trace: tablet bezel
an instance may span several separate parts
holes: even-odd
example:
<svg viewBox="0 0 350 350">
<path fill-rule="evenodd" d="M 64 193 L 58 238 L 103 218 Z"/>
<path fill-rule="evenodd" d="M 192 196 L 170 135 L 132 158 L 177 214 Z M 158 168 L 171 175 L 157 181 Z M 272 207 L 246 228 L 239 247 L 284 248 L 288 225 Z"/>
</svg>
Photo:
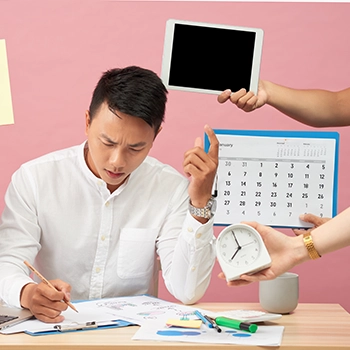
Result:
<svg viewBox="0 0 350 350">
<path fill-rule="evenodd" d="M 184 91 L 205 93 L 214 94 L 219 94 L 222 92 L 214 89 L 208 89 L 171 85 L 169 82 L 171 66 L 171 62 L 173 46 L 174 32 L 176 24 L 205 27 L 211 28 L 226 29 L 238 31 L 251 32 L 255 32 L 255 38 L 250 84 L 249 90 L 257 94 L 260 74 L 260 70 L 264 33 L 262 29 L 258 28 L 254 28 L 221 24 L 217 24 L 174 19 L 168 19 L 166 23 L 166 28 L 165 32 L 163 53 L 161 74 L 161 78 L 167 89 Z M 226 57 L 223 57 L 223 62 L 225 62 Z"/>
</svg>

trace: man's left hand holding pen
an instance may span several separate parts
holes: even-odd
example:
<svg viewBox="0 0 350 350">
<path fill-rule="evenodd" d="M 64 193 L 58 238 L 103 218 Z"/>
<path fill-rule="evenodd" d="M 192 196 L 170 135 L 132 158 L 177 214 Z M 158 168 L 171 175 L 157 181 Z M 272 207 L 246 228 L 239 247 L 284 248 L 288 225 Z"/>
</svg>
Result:
<svg viewBox="0 0 350 350">
<path fill-rule="evenodd" d="M 20 299 L 22 307 L 29 309 L 38 320 L 48 323 L 58 323 L 64 321 L 64 316 L 60 315 L 62 311 L 66 310 L 68 306 L 66 302 L 70 302 L 70 296 L 71 286 L 62 280 L 57 279 L 49 281 L 56 289 L 52 288 L 44 282 L 38 283 L 40 284 L 32 283 L 26 284 L 22 289 Z"/>
</svg>

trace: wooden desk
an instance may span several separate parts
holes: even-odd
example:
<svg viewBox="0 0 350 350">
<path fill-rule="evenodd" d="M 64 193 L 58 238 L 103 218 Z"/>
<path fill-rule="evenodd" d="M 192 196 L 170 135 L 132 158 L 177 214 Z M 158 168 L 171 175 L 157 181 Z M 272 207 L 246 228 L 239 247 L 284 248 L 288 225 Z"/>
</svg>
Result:
<svg viewBox="0 0 350 350">
<path fill-rule="evenodd" d="M 292 350 L 326 350 L 350 349 L 350 315 L 339 304 L 300 304 L 293 314 L 286 315 L 272 323 L 266 324 L 276 324 L 285 326 L 281 347 L 275 349 Z M 85 332 L 43 336 L 31 336 L 24 334 L 0 335 L 0 350 L 42 350 L 46 349 L 53 350 L 91 350 L 120 349 L 133 350 L 145 348 L 152 349 L 182 350 L 199 348 L 210 349 L 233 347 L 238 347 L 233 345 L 182 343 L 176 342 L 134 341 L 130 339 L 139 327 L 126 327 L 117 329 L 94 330 Z M 221 311 L 233 309 L 250 309 L 261 310 L 259 303 L 199 303 L 199 308 L 215 311 Z M 253 346 L 244 346 L 244 349 L 260 349 L 264 347 Z M 265 347 L 271 349 L 275 347 Z"/>
</svg>

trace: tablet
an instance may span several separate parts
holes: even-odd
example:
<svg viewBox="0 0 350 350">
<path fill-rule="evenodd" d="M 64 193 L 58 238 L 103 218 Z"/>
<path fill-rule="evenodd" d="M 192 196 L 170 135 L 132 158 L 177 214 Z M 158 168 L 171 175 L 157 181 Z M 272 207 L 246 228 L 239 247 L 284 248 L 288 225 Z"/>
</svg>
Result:
<svg viewBox="0 0 350 350">
<path fill-rule="evenodd" d="M 166 26 L 162 64 L 161 77 L 164 84 L 168 89 L 216 94 L 220 93 L 229 88 L 234 92 L 244 88 L 257 94 L 263 42 L 263 30 L 258 28 L 252 28 L 197 22 L 170 19 L 166 22 Z"/>
</svg>

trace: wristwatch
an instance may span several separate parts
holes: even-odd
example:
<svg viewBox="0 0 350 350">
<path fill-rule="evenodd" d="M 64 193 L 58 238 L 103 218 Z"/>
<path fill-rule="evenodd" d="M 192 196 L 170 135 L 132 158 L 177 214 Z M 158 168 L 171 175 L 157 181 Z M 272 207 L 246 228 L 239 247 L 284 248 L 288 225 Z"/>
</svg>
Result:
<svg viewBox="0 0 350 350">
<path fill-rule="evenodd" d="M 309 257 L 314 260 L 320 258 L 321 256 L 318 252 L 314 246 L 311 234 L 309 233 L 311 232 L 307 232 L 303 234 L 303 239 L 305 246 L 308 251 Z"/>
<path fill-rule="evenodd" d="M 201 208 L 194 207 L 191 203 L 191 199 L 189 202 L 189 210 L 192 215 L 203 218 L 210 219 L 214 215 L 216 208 L 216 199 L 212 196 L 207 203 L 205 207 Z"/>
</svg>

